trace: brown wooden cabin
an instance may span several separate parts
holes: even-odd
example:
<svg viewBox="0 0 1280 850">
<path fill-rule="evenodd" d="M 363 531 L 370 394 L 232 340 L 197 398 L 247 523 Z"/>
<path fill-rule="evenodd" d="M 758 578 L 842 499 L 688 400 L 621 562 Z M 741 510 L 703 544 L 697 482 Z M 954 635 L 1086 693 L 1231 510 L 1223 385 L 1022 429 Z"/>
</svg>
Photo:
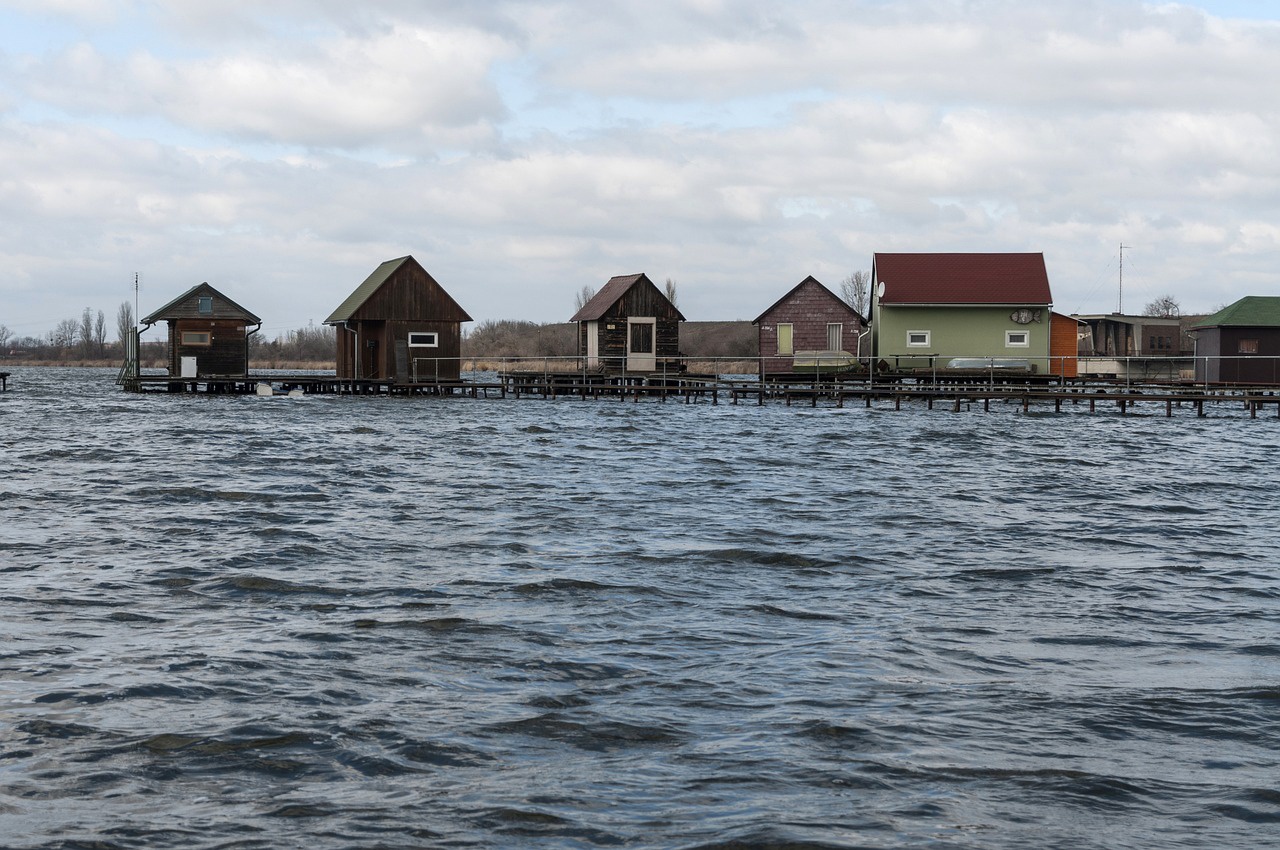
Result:
<svg viewBox="0 0 1280 850">
<path fill-rule="evenodd" d="M 1240 383 L 1256 385 L 1280 385 L 1280 296 L 1246 296 L 1217 312 L 1198 321 L 1192 329 L 1195 345 L 1195 381 L 1202 382 Z"/>
<path fill-rule="evenodd" d="M 569 321 L 579 323 L 579 357 L 585 358 L 587 368 L 621 372 L 655 372 L 661 365 L 677 370 L 681 368 L 679 345 L 679 324 L 686 318 L 644 273 L 612 277 Z"/>
<path fill-rule="evenodd" d="M 141 320 L 143 330 L 162 320 L 168 322 L 168 367 L 170 376 L 188 378 L 231 377 L 246 377 L 248 373 L 248 337 L 260 328 L 261 320 L 205 282 L 196 286 Z"/>
<path fill-rule="evenodd" d="M 867 322 L 858 312 L 813 277 L 808 276 L 784 295 L 752 322 L 758 329 L 761 369 L 764 374 L 783 374 L 795 372 L 837 372 L 856 368 L 859 343 Z"/>
<path fill-rule="evenodd" d="M 461 323 L 472 321 L 471 317 L 411 255 L 381 263 L 324 322 L 336 328 L 336 370 L 339 379 L 392 380 L 397 384 L 457 381 L 460 377 Z"/>
</svg>

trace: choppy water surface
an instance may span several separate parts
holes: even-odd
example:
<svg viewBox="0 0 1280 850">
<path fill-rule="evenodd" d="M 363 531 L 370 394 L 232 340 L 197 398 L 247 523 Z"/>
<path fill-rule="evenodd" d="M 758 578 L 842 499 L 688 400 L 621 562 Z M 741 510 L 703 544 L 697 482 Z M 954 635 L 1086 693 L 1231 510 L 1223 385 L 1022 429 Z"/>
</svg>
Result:
<svg viewBox="0 0 1280 850">
<path fill-rule="evenodd" d="M 1273 470 L 1280 423 L 1224 408 L 1205 418 L 1102 414 L 850 409 L 568 400 L 143 397 L 119 393 L 106 370 L 18 370 L 0 405 L 0 843 L 6 847 L 182 848 L 355 847 L 1260 847 L 1280 837 L 1280 511 Z"/>
</svg>

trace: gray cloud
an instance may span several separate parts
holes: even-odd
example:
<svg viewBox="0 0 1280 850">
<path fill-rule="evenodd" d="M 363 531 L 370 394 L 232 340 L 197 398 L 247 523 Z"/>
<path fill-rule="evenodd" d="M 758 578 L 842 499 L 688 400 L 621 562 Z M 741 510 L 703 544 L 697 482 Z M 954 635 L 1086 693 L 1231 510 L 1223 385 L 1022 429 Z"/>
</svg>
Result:
<svg viewBox="0 0 1280 850">
<path fill-rule="evenodd" d="M 266 16 L 257 5 L 173 1 L 146 7 L 84 1 L 59 9 L 78 33 L 52 52 L 35 54 L 3 41 L 0 131 L 0 262 L 0 323 L 40 332 L 87 306 L 113 309 L 140 270 L 155 302 L 202 279 L 216 283 L 282 330 L 322 318 L 378 261 L 412 251 L 478 318 L 564 319 L 580 286 L 631 270 L 678 278 L 690 318 L 749 318 L 810 272 L 832 285 L 882 250 L 1043 250 L 1061 309 L 1113 309 L 1115 246 L 1126 242 L 1126 308 L 1170 291 L 1189 309 L 1207 309 L 1245 294 L 1270 291 L 1280 249 L 1278 111 L 1268 86 L 1280 59 L 1275 24 L 1219 21 L 1189 7 L 1092 2 L 797 3 L 553 3 L 281 2 Z M 129 19 L 142 14 L 152 31 L 129 42 Z"/>
</svg>

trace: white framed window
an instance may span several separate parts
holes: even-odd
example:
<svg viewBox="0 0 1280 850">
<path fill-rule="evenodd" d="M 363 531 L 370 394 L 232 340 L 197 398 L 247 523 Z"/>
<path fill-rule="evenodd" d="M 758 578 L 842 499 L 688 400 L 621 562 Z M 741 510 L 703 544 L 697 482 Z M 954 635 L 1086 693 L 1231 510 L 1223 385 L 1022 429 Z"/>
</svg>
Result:
<svg viewBox="0 0 1280 850">
<path fill-rule="evenodd" d="M 826 325 L 827 345 L 827 350 L 832 351 L 840 351 L 842 348 L 842 331 L 843 325 L 840 323 L 829 323 Z"/>
<path fill-rule="evenodd" d="M 779 323 L 777 326 L 777 355 L 793 355 L 793 323 Z"/>
<path fill-rule="evenodd" d="M 184 346 L 211 346 L 211 333 L 207 331 L 182 331 L 180 344 Z"/>
<path fill-rule="evenodd" d="M 1006 332 L 1006 336 L 1005 347 L 1029 347 L 1029 332 L 1025 330 L 1011 330 Z"/>
<path fill-rule="evenodd" d="M 909 330 L 907 333 L 907 339 L 906 344 L 910 347 L 928 347 L 931 343 L 931 331 L 927 330 Z"/>
<path fill-rule="evenodd" d="M 408 347 L 438 347 L 438 333 L 434 332 L 410 332 L 408 335 Z"/>
</svg>

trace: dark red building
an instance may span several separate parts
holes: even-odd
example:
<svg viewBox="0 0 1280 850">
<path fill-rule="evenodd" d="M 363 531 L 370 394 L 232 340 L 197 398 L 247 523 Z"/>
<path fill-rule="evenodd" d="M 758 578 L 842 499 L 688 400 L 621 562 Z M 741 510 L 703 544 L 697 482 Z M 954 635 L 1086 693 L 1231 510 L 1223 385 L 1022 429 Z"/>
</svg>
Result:
<svg viewBox="0 0 1280 850">
<path fill-rule="evenodd" d="M 761 369 L 766 374 L 790 373 L 794 371 L 839 371 L 853 367 L 857 360 L 859 341 L 868 323 L 859 313 L 813 277 L 808 276 L 752 321 L 758 328 Z"/>
</svg>

